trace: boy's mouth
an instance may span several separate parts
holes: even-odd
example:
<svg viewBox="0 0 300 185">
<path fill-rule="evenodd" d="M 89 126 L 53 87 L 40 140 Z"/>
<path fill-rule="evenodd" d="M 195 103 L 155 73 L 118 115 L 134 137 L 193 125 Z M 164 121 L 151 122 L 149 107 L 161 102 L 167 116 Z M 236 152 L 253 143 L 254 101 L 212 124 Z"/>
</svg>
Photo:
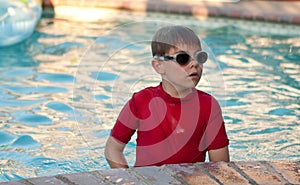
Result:
<svg viewBox="0 0 300 185">
<path fill-rule="evenodd" d="M 187 76 L 192 77 L 198 77 L 200 75 L 196 72 L 190 74 Z"/>
</svg>

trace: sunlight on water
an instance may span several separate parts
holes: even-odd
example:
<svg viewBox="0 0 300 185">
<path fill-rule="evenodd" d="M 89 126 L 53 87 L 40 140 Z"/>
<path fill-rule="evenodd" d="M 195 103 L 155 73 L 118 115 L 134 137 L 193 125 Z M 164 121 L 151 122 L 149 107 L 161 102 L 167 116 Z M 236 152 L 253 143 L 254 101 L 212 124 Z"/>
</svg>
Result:
<svg viewBox="0 0 300 185">
<path fill-rule="evenodd" d="M 300 158 L 300 121 L 300 89 L 300 35 L 279 35 L 249 32 L 232 24 L 210 27 L 208 23 L 214 23 L 217 19 L 201 20 L 190 17 L 155 14 L 150 14 L 147 21 L 136 19 L 140 16 L 127 12 L 119 12 L 108 20 L 104 19 L 89 23 L 81 23 L 58 19 L 44 18 L 33 35 L 23 43 L 0 50 L 0 181 L 8 181 L 31 177 L 104 169 L 109 168 L 103 156 L 104 145 L 110 129 L 113 125 L 121 108 L 130 97 L 132 93 L 150 85 L 157 85 L 160 79 L 150 67 L 151 54 L 149 45 L 153 34 L 159 26 L 168 23 L 184 24 L 192 28 L 202 39 L 204 48 L 210 55 L 210 60 L 205 66 L 205 71 L 198 88 L 214 95 L 221 104 L 230 142 L 231 160 L 295 160 Z M 134 161 L 134 139 L 127 146 L 125 153 L 131 165 Z M 167 23 L 155 21 L 162 19 Z M 128 22 L 134 18 L 137 22 Z"/>
</svg>

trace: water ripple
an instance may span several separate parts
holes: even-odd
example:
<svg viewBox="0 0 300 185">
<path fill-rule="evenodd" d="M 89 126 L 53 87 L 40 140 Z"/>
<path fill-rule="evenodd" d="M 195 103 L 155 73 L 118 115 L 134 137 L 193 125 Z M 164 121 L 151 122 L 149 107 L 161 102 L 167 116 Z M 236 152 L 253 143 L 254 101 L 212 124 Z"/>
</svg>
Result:
<svg viewBox="0 0 300 185">
<path fill-rule="evenodd" d="M 118 75 L 117 75 L 113 73 L 101 71 L 102 72 L 95 72 L 91 74 L 91 77 L 97 80 L 102 81 L 113 81 L 118 79 L 119 78 Z"/>
<path fill-rule="evenodd" d="M 101 101 L 102 100 L 109 99 L 110 97 L 106 95 L 100 94 L 99 95 L 95 95 L 94 98 L 97 100 Z"/>
<path fill-rule="evenodd" d="M 15 77 L 13 78 L 18 77 L 16 78 L 22 77 L 26 77 L 33 74 L 35 72 L 31 69 L 26 69 L 26 68 L 24 69 L 14 69 L 4 72 L 3 75 L 7 77 Z"/>
<path fill-rule="evenodd" d="M 43 53 L 48 54 L 54 55 L 58 55 L 60 56 L 66 53 L 72 49 L 72 48 L 79 47 L 79 48 L 84 46 L 80 43 L 76 42 L 66 42 L 52 46 L 46 47 L 43 52 Z"/>
<path fill-rule="evenodd" d="M 41 144 L 35 140 L 30 136 L 26 135 L 22 135 L 24 136 L 17 137 L 19 138 L 15 140 L 9 147 L 16 148 L 28 149 L 32 149 L 37 148 L 41 146 Z"/>
<path fill-rule="evenodd" d="M 288 115 L 293 115 L 294 113 L 294 111 L 286 108 L 275 108 L 277 109 L 270 110 L 268 113 L 268 114 L 273 115 L 281 116 Z"/>
<path fill-rule="evenodd" d="M 52 120 L 46 116 L 42 115 L 23 112 L 15 112 L 12 114 L 15 118 L 15 121 L 18 122 L 25 124 L 29 126 L 36 127 L 40 125 L 47 125 L 52 124 Z"/>
<path fill-rule="evenodd" d="M 46 106 L 54 110 L 65 113 L 70 114 L 72 114 L 76 112 L 78 112 L 73 109 L 73 108 L 69 106 L 64 103 L 60 102 L 51 102 L 46 105 Z"/>
<path fill-rule="evenodd" d="M 40 73 L 40 75 L 39 73 L 35 79 L 36 81 L 40 81 L 45 80 L 57 83 L 70 83 L 75 82 L 75 77 L 71 75 L 65 74 L 56 74 L 44 73 Z"/>
<path fill-rule="evenodd" d="M 10 90 L 18 93 L 25 94 L 42 93 L 47 93 L 51 94 L 52 93 L 65 92 L 69 91 L 66 88 L 53 86 L 46 86 L 30 87 L 16 86 L 12 86 L 6 85 L 8 86 L 2 86 L 4 87 L 8 90 Z"/>
<path fill-rule="evenodd" d="M 275 127 L 273 128 L 267 128 L 262 130 L 251 132 L 249 132 L 250 135 L 254 135 L 267 134 L 278 132 L 285 130 L 294 130 L 291 128 L 283 128 Z"/>
<path fill-rule="evenodd" d="M 3 146 L 7 145 L 17 137 L 15 136 L 14 135 L 7 132 L 1 131 L 0 132 L 0 149 L 2 145 Z"/>
<path fill-rule="evenodd" d="M 49 99 L 43 98 L 40 99 L 34 100 L 16 100 L 18 99 L 12 100 L 4 100 L 0 99 L 0 107 L 23 107 L 41 103 L 46 101 L 47 100 Z"/>
</svg>

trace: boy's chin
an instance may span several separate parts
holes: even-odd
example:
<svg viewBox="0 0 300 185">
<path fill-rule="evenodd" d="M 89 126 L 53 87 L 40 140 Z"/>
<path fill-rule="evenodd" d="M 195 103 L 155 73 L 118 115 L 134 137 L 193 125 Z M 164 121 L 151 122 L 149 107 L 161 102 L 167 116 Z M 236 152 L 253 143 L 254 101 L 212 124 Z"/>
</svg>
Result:
<svg viewBox="0 0 300 185">
<path fill-rule="evenodd" d="M 196 87 L 198 83 L 192 82 L 190 82 L 190 83 L 186 85 L 187 90 L 188 89 L 192 89 Z"/>
<path fill-rule="evenodd" d="M 191 85 L 192 87 L 190 88 L 195 88 L 198 84 L 200 80 L 192 80 Z"/>
</svg>

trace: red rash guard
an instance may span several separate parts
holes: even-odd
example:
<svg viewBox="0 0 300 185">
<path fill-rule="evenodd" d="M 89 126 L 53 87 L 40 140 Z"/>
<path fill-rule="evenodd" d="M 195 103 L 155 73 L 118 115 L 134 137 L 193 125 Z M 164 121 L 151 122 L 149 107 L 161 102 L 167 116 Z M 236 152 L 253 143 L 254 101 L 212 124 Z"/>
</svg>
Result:
<svg viewBox="0 0 300 185">
<path fill-rule="evenodd" d="M 137 131 L 136 161 L 135 166 L 142 166 L 170 164 L 202 162 L 205 161 L 205 155 L 208 150 L 218 149 L 229 145 L 229 141 L 226 134 L 225 127 L 220 107 L 216 99 L 210 95 L 199 90 L 194 89 L 190 94 L 183 98 L 176 98 L 172 97 L 164 91 L 161 84 L 156 87 L 150 87 L 133 94 L 133 96 L 123 108 L 111 132 L 111 136 L 123 143 L 127 144 L 130 140 L 132 135 Z"/>
</svg>

